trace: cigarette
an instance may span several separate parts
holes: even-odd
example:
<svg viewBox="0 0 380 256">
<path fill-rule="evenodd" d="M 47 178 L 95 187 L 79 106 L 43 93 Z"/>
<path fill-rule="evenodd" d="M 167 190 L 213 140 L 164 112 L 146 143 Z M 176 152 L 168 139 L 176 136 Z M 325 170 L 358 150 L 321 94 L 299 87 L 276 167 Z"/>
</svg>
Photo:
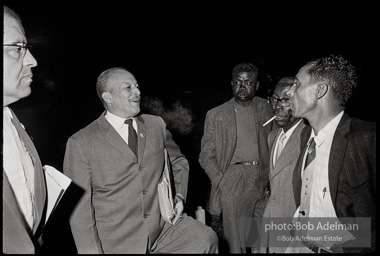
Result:
<svg viewBox="0 0 380 256">
<path fill-rule="evenodd" d="M 275 116 L 277 115 L 274 116 L 271 118 L 265 123 L 262 125 L 264 126 L 268 124 L 277 117 Z"/>
</svg>

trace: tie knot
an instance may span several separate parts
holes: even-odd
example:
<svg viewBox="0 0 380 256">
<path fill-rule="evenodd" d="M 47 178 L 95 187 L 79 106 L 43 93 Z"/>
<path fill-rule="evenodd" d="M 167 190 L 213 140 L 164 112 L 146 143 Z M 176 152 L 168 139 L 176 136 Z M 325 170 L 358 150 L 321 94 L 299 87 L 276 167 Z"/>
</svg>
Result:
<svg viewBox="0 0 380 256">
<path fill-rule="evenodd" d="M 126 121 L 123 123 L 130 125 L 132 125 L 133 119 L 129 118 L 131 119 L 124 120 Z"/>
</svg>

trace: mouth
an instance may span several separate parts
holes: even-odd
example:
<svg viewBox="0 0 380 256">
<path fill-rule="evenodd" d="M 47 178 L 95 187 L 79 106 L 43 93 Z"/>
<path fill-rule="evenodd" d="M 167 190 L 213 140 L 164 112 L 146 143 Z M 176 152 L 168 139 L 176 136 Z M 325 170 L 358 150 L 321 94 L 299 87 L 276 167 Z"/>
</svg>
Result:
<svg viewBox="0 0 380 256">
<path fill-rule="evenodd" d="M 130 99 L 130 102 L 138 104 L 140 103 L 140 98 L 132 98 L 134 99 Z"/>
</svg>

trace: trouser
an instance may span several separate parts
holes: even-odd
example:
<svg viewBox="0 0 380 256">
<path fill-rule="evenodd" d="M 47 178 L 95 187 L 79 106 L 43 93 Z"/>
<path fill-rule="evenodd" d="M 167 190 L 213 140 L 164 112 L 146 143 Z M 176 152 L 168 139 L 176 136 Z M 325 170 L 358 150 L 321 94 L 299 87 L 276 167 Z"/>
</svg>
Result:
<svg viewBox="0 0 380 256">
<path fill-rule="evenodd" d="M 260 180 L 259 165 L 230 165 L 225 174 L 220 184 L 219 188 L 221 192 L 220 197 L 222 210 L 224 233 L 230 249 L 230 253 L 245 253 L 245 247 L 250 247 L 251 245 L 245 244 L 245 237 L 252 231 L 252 227 L 249 225 L 241 225 L 242 218 L 249 219 L 253 217 L 261 217 L 263 213 L 265 206 L 261 205 L 263 194 L 263 188 L 262 183 Z"/>
<path fill-rule="evenodd" d="M 162 231 L 154 243 L 149 253 L 174 253 L 178 254 L 191 253 L 218 253 L 218 238 L 215 232 L 211 228 L 192 218 L 185 214 L 173 225 L 166 222 Z"/>
</svg>

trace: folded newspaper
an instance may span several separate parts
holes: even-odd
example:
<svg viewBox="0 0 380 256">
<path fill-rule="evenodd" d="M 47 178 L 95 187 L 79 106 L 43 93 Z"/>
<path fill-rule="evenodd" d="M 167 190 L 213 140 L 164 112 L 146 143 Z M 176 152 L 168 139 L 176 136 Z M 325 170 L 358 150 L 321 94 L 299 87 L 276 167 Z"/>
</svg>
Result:
<svg viewBox="0 0 380 256">
<path fill-rule="evenodd" d="M 161 177 L 157 187 L 158 191 L 159 203 L 161 214 L 163 219 L 171 224 L 175 224 L 172 222 L 174 221 L 175 213 L 174 207 L 172 187 L 171 176 L 171 168 L 170 161 L 166 148 L 164 149 L 165 157 L 164 170 Z"/>
<path fill-rule="evenodd" d="M 47 187 L 47 192 L 48 196 L 47 197 L 48 200 L 47 205 L 47 210 L 45 223 L 45 225 L 53 211 L 55 210 L 58 204 L 66 190 L 69 186 L 71 182 L 71 179 L 64 175 L 64 174 L 53 167 L 46 164 L 43 168 L 45 172 L 45 175 Z"/>
</svg>

